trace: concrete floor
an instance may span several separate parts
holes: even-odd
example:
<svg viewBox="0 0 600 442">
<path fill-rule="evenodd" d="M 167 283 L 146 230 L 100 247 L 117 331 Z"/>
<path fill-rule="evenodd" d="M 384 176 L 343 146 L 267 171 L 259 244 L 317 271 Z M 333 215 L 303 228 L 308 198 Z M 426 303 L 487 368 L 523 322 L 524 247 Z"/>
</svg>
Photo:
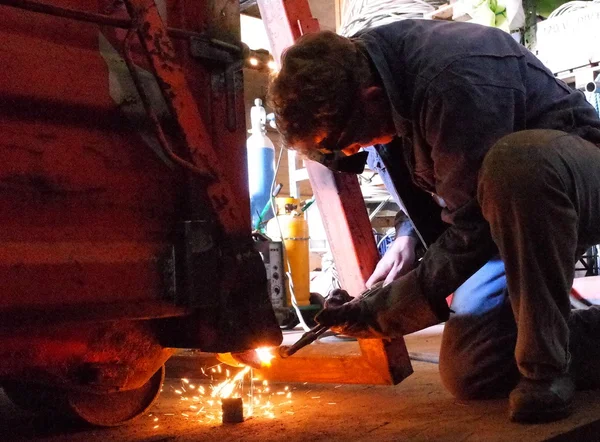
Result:
<svg viewBox="0 0 600 442">
<path fill-rule="evenodd" d="M 201 386 L 209 390 L 207 380 L 190 380 L 194 388 L 177 378 L 168 379 L 159 400 L 148 413 L 127 426 L 111 429 L 74 428 L 47 418 L 32 416 L 15 408 L 4 395 L 0 393 L 0 441 L 25 440 L 48 441 L 220 441 L 379 441 L 589 441 L 600 440 L 600 395 L 596 392 L 578 393 L 576 413 L 565 421 L 542 425 L 522 425 L 509 423 L 506 416 L 506 400 L 463 402 L 453 399 L 441 386 L 436 363 L 414 361 L 415 373 L 398 386 L 354 386 L 340 385 L 278 384 L 268 385 L 269 390 L 259 395 L 257 390 L 266 389 L 260 382 L 255 388 L 255 398 L 262 397 L 260 405 L 255 408 L 254 415 L 241 424 L 221 426 L 218 403 L 208 404 L 209 398 L 199 395 L 195 397 L 193 392 Z M 407 338 L 408 349 L 419 359 L 435 360 L 439 347 L 441 327 Z"/>
</svg>

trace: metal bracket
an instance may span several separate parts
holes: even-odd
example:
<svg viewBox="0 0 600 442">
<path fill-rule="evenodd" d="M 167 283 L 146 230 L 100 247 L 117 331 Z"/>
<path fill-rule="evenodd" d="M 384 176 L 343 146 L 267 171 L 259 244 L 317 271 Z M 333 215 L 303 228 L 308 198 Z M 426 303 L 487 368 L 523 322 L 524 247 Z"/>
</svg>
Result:
<svg viewBox="0 0 600 442">
<path fill-rule="evenodd" d="M 159 260 L 159 270 L 162 277 L 162 291 L 164 299 L 168 301 L 175 302 L 177 291 L 177 277 L 176 266 L 175 247 L 171 246 L 168 250 Z"/>
<path fill-rule="evenodd" d="M 243 58 L 241 53 L 236 54 L 212 44 L 210 40 L 202 39 L 191 37 L 190 40 L 190 53 L 192 57 L 222 64 L 231 64 Z"/>
<path fill-rule="evenodd" d="M 214 239 L 214 228 L 211 223 L 204 221 L 184 221 L 179 224 L 177 230 L 178 237 L 174 252 L 174 272 L 179 276 L 176 281 L 175 291 L 173 299 L 176 305 L 195 308 L 219 305 L 221 286 L 219 279 L 220 252 Z"/>
<path fill-rule="evenodd" d="M 227 117 L 226 126 L 229 131 L 235 131 L 237 128 L 237 104 L 236 93 L 238 89 L 236 78 L 238 73 L 242 70 L 244 62 L 244 55 L 247 51 L 247 46 L 236 54 L 230 51 L 214 45 L 211 40 L 207 40 L 195 38 L 190 38 L 190 54 L 195 58 L 214 63 L 219 67 L 212 74 L 213 89 L 217 85 L 223 85 L 226 95 L 226 109 Z"/>
</svg>

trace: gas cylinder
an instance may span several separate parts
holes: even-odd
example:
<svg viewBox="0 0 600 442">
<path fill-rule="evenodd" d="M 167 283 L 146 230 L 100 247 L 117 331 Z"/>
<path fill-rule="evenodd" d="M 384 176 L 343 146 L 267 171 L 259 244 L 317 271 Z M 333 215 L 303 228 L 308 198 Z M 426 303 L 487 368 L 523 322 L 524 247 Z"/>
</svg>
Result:
<svg viewBox="0 0 600 442">
<path fill-rule="evenodd" d="M 299 306 L 305 306 L 310 305 L 310 277 L 309 254 L 309 229 L 305 214 L 300 208 L 300 200 L 293 198 L 276 198 L 277 219 L 272 219 L 267 225 L 267 235 L 274 240 L 282 240 L 284 244 L 284 251 L 287 271 L 291 274 L 294 295 Z M 290 301 L 289 279 L 288 281 L 288 306 Z"/>
<path fill-rule="evenodd" d="M 272 210 L 267 210 L 261 219 L 260 215 L 267 204 L 270 204 L 271 192 L 271 188 L 274 178 L 274 146 L 271 140 L 267 136 L 265 127 L 266 117 L 266 113 L 261 100 L 257 98 L 254 105 L 251 109 L 251 125 L 250 136 L 247 140 L 247 150 L 250 203 L 251 208 L 252 228 L 258 228 L 259 222 L 263 222 L 272 218 L 273 214 Z"/>
</svg>

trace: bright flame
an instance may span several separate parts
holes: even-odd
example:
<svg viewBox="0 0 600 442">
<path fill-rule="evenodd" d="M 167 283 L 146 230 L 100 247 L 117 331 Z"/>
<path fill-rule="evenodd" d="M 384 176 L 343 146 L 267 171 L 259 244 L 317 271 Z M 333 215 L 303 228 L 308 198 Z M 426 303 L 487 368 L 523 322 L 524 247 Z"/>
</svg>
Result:
<svg viewBox="0 0 600 442">
<path fill-rule="evenodd" d="M 265 347 L 261 347 L 256 349 L 255 350 L 256 354 L 260 362 L 262 367 L 269 367 L 271 366 L 271 362 L 275 357 L 275 356 L 272 351 L 272 348 Z"/>
<path fill-rule="evenodd" d="M 251 57 L 252 58 L 248 58 L 250 59 L 248 60 L 251 66 L 258 66 L 259 62 L 257 58 Z"/>
<path fill-rule="evenodd" d="M 272 71 L 277 71 L 277 64 L 272 60 L 267 63 L 268 68 Z"/>
</svg>

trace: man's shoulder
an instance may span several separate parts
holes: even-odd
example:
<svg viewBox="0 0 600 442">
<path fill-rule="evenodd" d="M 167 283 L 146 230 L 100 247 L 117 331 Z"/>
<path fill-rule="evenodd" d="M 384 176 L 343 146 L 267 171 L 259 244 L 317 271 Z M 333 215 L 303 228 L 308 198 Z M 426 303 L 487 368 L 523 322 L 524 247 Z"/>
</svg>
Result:
<svg viewBox="0 0 600 442">
<path fill-rule="evenodd" d="M 414 88 L 425 87 L 442 73 L 446 72 L 454 66 L 466 65 L 487 66 L 491 69 L 500 69 L 499 65 L 506 65 L 506 60 L 523 57 L 527 50 L 517 43 L 510 35 L 499 29 L 468 23 L 450 22 L 416 19 L 418 20 L 405 20 L 374 28 L 362 34 L 360 38 L 364 41 L 376 64 L 385 64 L 397 79 L 408 81 L 412 78 Z"/>
<path fill-rule="evenodd" d="M 494 34 L 498 32 L 503 32 L 496 28 L 470 23 L 422 19 L 402 19 L 394 22 L 364 30 L 357 34 L 358 37 L 365 35 L 394 36 L 409 34 L 415 36 L 426 37 L 430 35 L 460 35 L 469 34 L 475 32 L 482 35 L 489 34 Z"/>
<path fill-rule="evenodd" d="M 439 56 L 443 58 L 455 56 L 484 55 L 492 55 L 496 56 L 521 54 L 524 48 L 517 43 L 510 35 L 499 29 L 471 23 L 453 22 L 436 20 L 414 19 L 406 19 L 366 30 L 357 36 L 362 39 L 374 41 L 393 50 L 403 49 L 412 52 L 419 52 L 426 56 Z"/>
</svg>

